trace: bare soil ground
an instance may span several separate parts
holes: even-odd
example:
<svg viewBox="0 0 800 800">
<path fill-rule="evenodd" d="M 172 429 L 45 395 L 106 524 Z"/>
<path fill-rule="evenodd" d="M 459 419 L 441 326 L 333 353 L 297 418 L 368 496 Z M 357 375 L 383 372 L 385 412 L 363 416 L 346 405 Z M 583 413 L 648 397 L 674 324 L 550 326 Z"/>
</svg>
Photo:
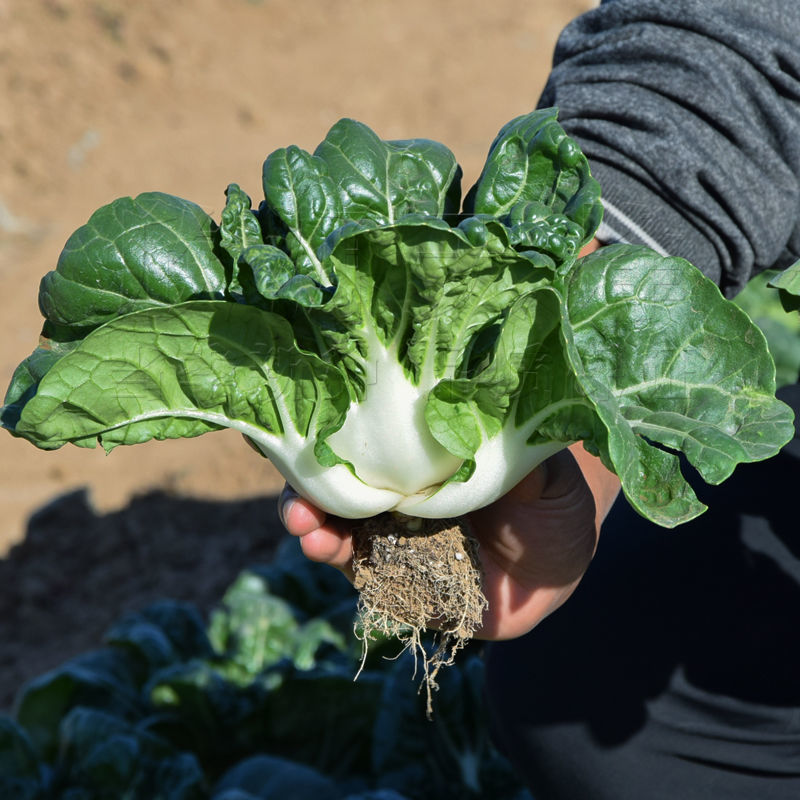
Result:
<svg viewBox="0 0 800 800">
<path fill-rule="evenodd" d="M 466 187 L 476 178 L 490 141 L 503 122 L 533 107 L 545 80 L 557 34 L 566 22 L 596 4 L 590 0 L 436 0 L 170 0 L 0 0 L 0 379 L 5 386 L 16 364 L 34 348 L 41 323 L 36 304 L 38 280 L 54 265 L 65 240 L 98 207 L 119 196 L 157 189 L 193 199 L 218 219 L 227 183 L 235 181 L 258 199 L 262 158 L 290 142 L 312 149 L 337 119 L 347 115 L 367 123 L 385 138 L 429 137 L 450 145 L 464 168 Z M 111 455 L 73 448 L 46 454 L 3 433 L 0 437 L 0 709 L 7 708 L 17 687 L 26 679 L 99 642 L 103 630 L 119 613 L 167 595 L 209 606 L 241 567 L 269 557 L 280 530 L 273 500 L 283 481 L 268 462 L 257 459 L 235 434 L 217 433 L 194 440 L 120 448 Z"/>
</svg>

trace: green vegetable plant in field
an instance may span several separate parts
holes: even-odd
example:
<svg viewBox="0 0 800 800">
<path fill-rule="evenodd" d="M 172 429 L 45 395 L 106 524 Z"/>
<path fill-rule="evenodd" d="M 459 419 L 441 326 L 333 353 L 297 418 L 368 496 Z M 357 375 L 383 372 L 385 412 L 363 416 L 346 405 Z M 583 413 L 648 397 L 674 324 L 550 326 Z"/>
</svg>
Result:
<svg viewBox="0 0 800 800">
<path fill-rule="evenodd" d="M 206 625 L 196 607 L 166 600 L 120 618 L 110 627 L 100 648 L 79 655 L 30 682 L 19 692 L 12 717 L 0 716 L 0 796 L 5 800 L 94 800 L 98 798 L 137 800 L 432 800 L 448 796 L 476 800 L 530 800 L 530 796 L 489 740 L 482 686 L 483 662 L 476 642 L 441 679 L 440 706 L 432 723 L 424 719 L 422 698 L 408 679 L 410 652 L 395 661 L 396 647 L 384 642 L 363 662 L 352 632 L 356 616 L 356 593 L 341 574 L 304 558 L 296 541 L 286 539 L 273 562 L 244 571 L 227 591 Z M 352 676 L 360 664 L 362 671 L 358 682 Z"/>
<path fill-rule="evenodd" d="M 644 515 L 666 526 L 685 521 L 703 510 L 680 475 L 676 449 L 710 482 L 721 482 L 738 463 L 771 456 L 790 434 L 790 412 L 773 398 L 773 367 L 758 329 L 689 263 L 634 246 L 614 246 L 578 259 L 579 246 L 590 240 L 601 218 L 600 192 L 577 145 L 558 126 L 555 110 L 540 110 L 509 122 L 494 141 L 482 174 L 460 208 L 460 169 L 448 148 L 428 140 L 382 141 L 365 125 L 346 119 L 337 123 L 312 155 L 292 145 L 271 154 L 263 165 L 264 200 L 256 211 L 239 187 L 231 184 L 220 224 L 191 202 L 155 192 L 118 200 L 98 210 L 67 242 L 55 270 L 43 278 L 39 300 L 45 320 L 42 343 L 14 374 L 2 414 L 3 426 L 41 447 L 116 445 L 195 435 L 228 426 L 247 435 L 301 493 L 336 515 L 360 519 L 391 509 L 422 517 L 458 516 L 495 500 L 545 457 L 579 439 L 619 475 L 628 500 Z"/>
</svg>

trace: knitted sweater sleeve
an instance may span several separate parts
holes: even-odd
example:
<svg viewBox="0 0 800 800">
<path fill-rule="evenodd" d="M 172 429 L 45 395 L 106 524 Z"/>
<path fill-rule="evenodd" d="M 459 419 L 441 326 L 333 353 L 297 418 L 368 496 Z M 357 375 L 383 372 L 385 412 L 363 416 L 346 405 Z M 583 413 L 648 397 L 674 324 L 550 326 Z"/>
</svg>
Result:
<svg viewBox="0 0 800 800">
<path fill-rule="evenodd" d="M 599 238 L 644 243 L 662 252 L 687 258 L 717 282 L 728 297 L 736 294 L 753 274 L 771 267 L 784 267 L 800 256 L 800 1 L 790 0 L 607 0 L 566 27 L 557 44 L 552 72 L 539 105 L 558 106 L 561 124 L 581 145 L 603 190 L 605 215 Z"/>
</svg>

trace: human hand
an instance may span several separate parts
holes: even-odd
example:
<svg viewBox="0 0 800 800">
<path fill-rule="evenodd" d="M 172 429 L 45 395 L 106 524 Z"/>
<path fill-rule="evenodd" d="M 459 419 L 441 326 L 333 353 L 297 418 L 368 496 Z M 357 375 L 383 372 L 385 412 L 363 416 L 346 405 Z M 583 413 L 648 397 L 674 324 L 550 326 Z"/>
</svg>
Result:
<svg viewBox="0 0 800 800">
<path fill-rule="evenodd" d="M 478 638 L 507 639 L 522 635 L 566 601 L 578 584 L 590 562 L 596 546 L 600 523 L 617 493 L 618 485 L 615 477 L 579 445 L 555 455 L 538 467 L 507 494 L 492 504 L 468 515 L 473 534 L 479 542 L 484 581 L 484 593 L 489 603 Z M 310 559 L 336 566 L 352 579 L 352 521 L 329 516 L 286 489 L 281 499 L 281 514 L 288 532 L 299 537 L 304 554 Z"/>
</svg>

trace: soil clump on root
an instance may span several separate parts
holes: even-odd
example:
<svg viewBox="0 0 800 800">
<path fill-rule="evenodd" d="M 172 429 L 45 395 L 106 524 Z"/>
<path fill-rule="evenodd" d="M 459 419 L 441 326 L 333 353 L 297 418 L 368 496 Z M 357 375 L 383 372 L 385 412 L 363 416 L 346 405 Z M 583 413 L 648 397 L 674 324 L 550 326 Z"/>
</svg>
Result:
<svg viewBox="0 0 800 800">
<path fill-rule="evenodd" d="M 467 644 L 481 625 L 483 613 L 488 605 L 482 590 L 482 574 L 478 553 L 478 544 L 464 519 L 424 519 L 387 512 L 366 521 L 353 530 L 355 588 L 360 592 L 360 635 L 366 649 L 370 638 L 379 635 L 396 637 L 422 661 L 424 672 L 423 680 L 427 693 L 427 710 L 430 717 L 432 691 L 437 688 L 436 675 L 441 667 L 452 664 L 456 653 Z M 425 647 L 421 636 L 429 627 L 436 630 L 436 646 L 431 654 Z"/>
</svg>

